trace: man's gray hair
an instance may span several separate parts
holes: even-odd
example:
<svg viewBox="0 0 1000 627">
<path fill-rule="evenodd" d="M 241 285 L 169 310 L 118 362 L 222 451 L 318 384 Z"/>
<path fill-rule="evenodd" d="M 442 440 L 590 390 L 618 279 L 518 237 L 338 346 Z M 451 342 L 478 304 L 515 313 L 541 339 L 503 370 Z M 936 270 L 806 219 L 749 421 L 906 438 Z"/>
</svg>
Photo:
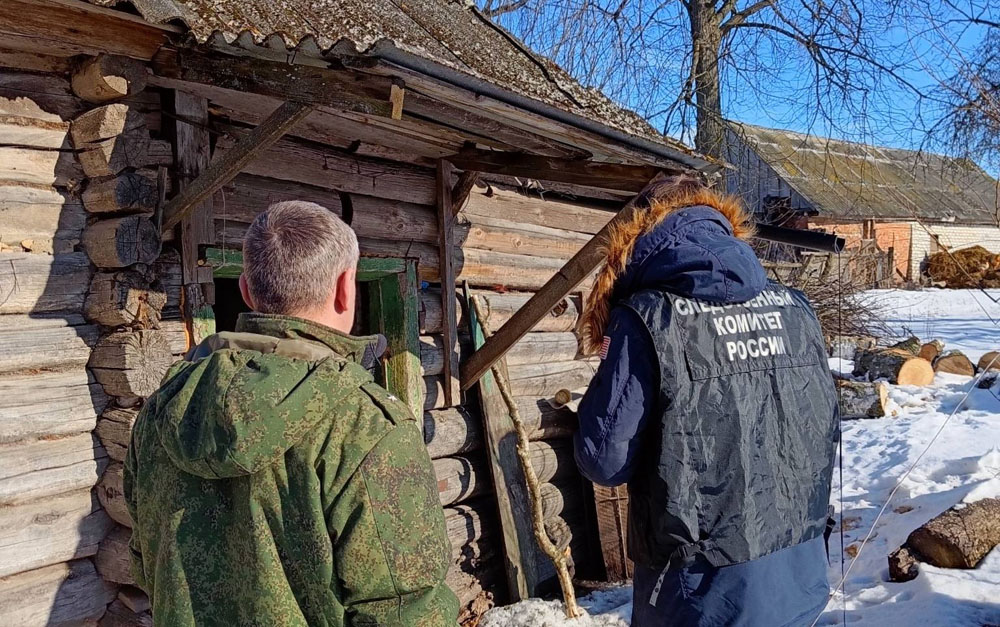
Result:
<svg viewBox="0 0 1000 627">
<path fill-rule="evenodd" d="M 274 204 L 254 219 L 245 236 L 243 252 L 243 272 L 257 312 L 288 315 L 308 310 L 323 305 L 331 294 L 337 277 L 346 270 L 356 268 L 359 258 L 359 246 L 355 232 L 334 213 L 315 203 L 300 201 L 287 201 Z"/>
</svg>

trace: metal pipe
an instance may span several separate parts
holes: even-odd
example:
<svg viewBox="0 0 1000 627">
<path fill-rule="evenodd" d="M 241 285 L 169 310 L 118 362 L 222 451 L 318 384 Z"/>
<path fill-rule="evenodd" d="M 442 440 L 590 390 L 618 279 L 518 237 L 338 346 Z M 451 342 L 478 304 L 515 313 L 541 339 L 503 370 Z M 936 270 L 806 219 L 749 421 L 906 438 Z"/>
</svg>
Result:
<svg viewBox="0 0 1000 627">
<path fill-rule="evenodd" d="M 831 234 L 799 229 L 794 229 L 758 223 L 756 227 L 756 238 L 778 243 L 785 244 L 820 252 L 839 253 L 844 250 L 846 243 L 844 239 Z"/>
</svg>

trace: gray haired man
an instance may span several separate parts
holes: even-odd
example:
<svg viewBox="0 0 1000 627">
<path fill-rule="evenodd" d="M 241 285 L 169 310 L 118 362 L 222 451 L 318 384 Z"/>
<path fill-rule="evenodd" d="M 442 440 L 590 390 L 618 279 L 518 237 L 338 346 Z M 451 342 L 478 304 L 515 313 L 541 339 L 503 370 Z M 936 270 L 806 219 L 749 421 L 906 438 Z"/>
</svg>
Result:
<svg viewBox="0 0 1000 627">
<path fill-rule="evenodd" d="M 150 595 L 155 624 L 177 626 L 210 625 L 455 625 L 459 602 L 444 582 L 451 554 L 431 463 L 415 420 L 408 408 L 376 384 L 360 362 L 376 338 L 349 336 L 355 312 L 355 270 L 359 255 L 356 234 L 334 214 L 310 202 L 277 203 L 257 217 L 246 234 L 241 292 L 252 313 L 240 315 L 236 332 L 212 335 L 169 372 L 160 390 L 147 402 L 137 420 L 126 460 L 125 493 L 134 524 L 131 547 L 135 581 Z"/>
</svg>

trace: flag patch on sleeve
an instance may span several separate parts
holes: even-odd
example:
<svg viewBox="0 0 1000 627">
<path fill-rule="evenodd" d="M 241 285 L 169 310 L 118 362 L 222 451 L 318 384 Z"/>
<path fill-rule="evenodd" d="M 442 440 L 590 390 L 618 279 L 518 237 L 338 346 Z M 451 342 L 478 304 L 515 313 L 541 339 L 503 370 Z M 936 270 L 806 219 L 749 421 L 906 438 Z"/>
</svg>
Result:
<svg viewBox="0 0 1000 627">
<path fill-rule="evenodd" d="M 602 342 L 600 352 L 600 359 L 602 360 L 606 359 L 611 342 L 611 338 L 608 336 L 604 336 Z"/>
</svg>

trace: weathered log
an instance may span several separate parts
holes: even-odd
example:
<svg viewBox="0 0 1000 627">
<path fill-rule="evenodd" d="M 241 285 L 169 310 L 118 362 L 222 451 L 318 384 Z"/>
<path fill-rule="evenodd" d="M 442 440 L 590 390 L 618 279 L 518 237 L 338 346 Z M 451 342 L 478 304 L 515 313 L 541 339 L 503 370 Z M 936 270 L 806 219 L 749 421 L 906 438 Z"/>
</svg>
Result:
<svg viewBox="0 0 1000 627">
<path fill-rule="evenodd" d="M 158 189 L 155 175 L 148 171 L 124 172 L 116 177 L 91 182 L 81 196 L 87 212 L 102 214 L 123 213 L 137 213 L 151 216 L 158 202 Z"/>
<path fill-rule="evenodd" d="M 0 579 L 0 614 L 9 625 L 20 627 L 43 627 L 79 625 L 91 625 L 104 614 L 107 604 L 114 600 L 116 586 L 100 577 L 89 558 L 57 564 Z"/>
<path fill-rule="evenodd" d="M 886 349 L 873 351 L 863 351 L 859 352 L 855 363 L 854 376 L 868 375 L 869 380 L 886 379 L 895 384 L 925 386 L 933 382 L 934 370 L 930 363 L 905 350 L 897 349 Z"/>
<path fill-rule="evenodd" d="M 42 187 L 56 187 L 72 190 L 77 186 L 84 176 L 80 165 L 72 151 L 48 150 L 6 146 L 0 146 L 0 180 L 22 185 Z"/>
<path fill-rule="evenodd" d="M 99 543 L 112 525 L 110 518 L 99 507 L 89 489 L 21 505 L 0 508 L 0 555 L 5 556 L 0 562 L 0 577 L 23 572 L 37 568 L 95 554 Z"/>
<path fill-rule="evenodd" d="M 447 457 L 479 450 L 483 447 L 481 420 L 478 416 L 471 415 L 463 407 L 425 412 L 424 417 L 425 443 L 432 458 Z M 571 412 L 553 408 L 543 401 L 532 397 L 519 397 L 517 401 L 522 418 L 529 430 L 529 437 L 533 440 L 564 438 L 572 434 L 576 420 Z M 99 434 L 102 426 L 99 422 L 98 430 Z"/>
<path fill-rule="evenodd" d="M 51 187 L 28 186 L 0 182 L 0 238 L 0 242 L 16 245 L 25 240 L 32 240 L 32 251 L 41 253 L 68 254 L 73 252 L 74 247 L 79 241 L 86 222 L 86 213 L 79 199 L 69 192 Z"/>
<path fill-rule="evenodd" d="M 70 149 L 68 139 L 69 121 L 83 105 L 69 92 L 68 82 L 57 77 L 43 76 L 2 71 L 0 75 L 0 145 L 9 145 L 51 149 Z"/>
<path fill-rule="evenodd" d="M 152 221 L 140 215 L 131 215 L 123 217 L 98 221 L 87 227 L 83 234 L 82 243 L 92 262 L 99 268 L 121 268 L 137 263 L 152 264 L 160 253 L 160 240 L 158 230 Z"/>
<path fill-rule="evenodd" d="M 888 559 L 889 569 L 889 577 L 891 582 L 905 582 L 915 579 L 919 574 L 919 567 L 917 559 L 905 544 L 889 555 Z"/>
<path fill-rule="evenodd" d="M 126 450 L 131 440 L 131 431 L 138 413 L 138 408 L 127 408 L 113 407 L 104 411 L 97 423 L 95 432 L 111 459 L 120 462 L 124 461 Z"/>
<path fill-rule="evenodd" d="M 569 230 L 592 235 L 601 230 L 614 215 L 620 204 L 611 209 L 598 208 L 592 205 L 564 200 L 553 196 L 547 199 L 535 194 L 523 193 L 495 185 L 474 188 L 462 212 L 471 216 L 499 217 L 516 222 Z"/>
<path fill-rule="evenodd" d="M 188 334 L 184 321 L 179 319 L 162 320 L 160 324 L 160 329 L 167 336 L 171 354 L 176 357 L 181 357 L 188 351 Z"/>
<path fill-rule="evenodd" d="M 98 623 L 98 627 L 153 627 L 153 621 L 152 617 L 148 611 L 141 612 L 137 613 L 127 606 L 120 600 L 116 600 L 107 607 L 107 611 Z"/>
<path fill-rule="evenodd" d="M 83 148 L 90 144 L 116 137 L 137 129 L 141 129 L 147 132 L 144 114 L 124 103 L 116 103 L 95 108 L 80 114 L 71 124 L 70 131 L 74 146 L 78 148 Z"/>
<path fill-rule="evenodd" d="M 11 373 L 19 371 L 64 368 L 86 364 L 92 347 L 96 343 L 100 329 L 93 325 L 87 325 L 79 314 L 67 314 L 56 317 L 0 316 L 0 373 Z"/>
<path fill-rule="evenodd" d="M 124 495 L 123 478 L 123 464 L 119 462 L 114 462 L 107 466 L 96 489 L 99 501 L 113 521 L 130 529 L 133 527 L 133 522 L 129 514 Z"/>
<path fill-rule="evenodd" d="M 441 376 L 428 376 L 422 378 L 424 386 L 424 410 L 426 411 L 445 408 L 443 381 Z"/>
<path fill-rule="evenodd" d="M 90 432 L 51 440 L 24 441 L 0 446 L 0 506 L 29 502 L 64 493 L 92 487 L 107 463 L 106 455 L 98 440 Z"/>
<path fill-rule="evenodd" d="M 350 156 L 284 139 L 259 152 L 256 156 L 242 171 L 249 174 L 296 182 L 341 191 L 432 206 L 435 201 L 434 175 L 431 170 L 398 163 L 391 163 Z M 213 160 L 219 158 L 235 146 L 235 140 L 221 137 L 217 142 Z"/>
<path fill-rule="evenodd" d="M 135 581 L 131 572 L 129 550 L 128 545 L 131 535 L 131 529 L 117 525 L 101 542 L 94 561 L 97 571 L 107 580 L 118 584 L 135 585 Z"/>
<path fill-rule="evenodd" d="M 111 396 L 129 396 L 148 397 L 155 392 L 168 368 L 174 362 L 167 336 L 160 330 L 140 330 L 138 331 L 119 331 L 103 337 L 94 348 L 89 364 L 95 377 L 104 387 L 107 394 Z"/>
<path fill-rule="evenodd" d="M 457 281 L 468 281 L 472 286 L 491 288 L 501 287 L 509 289 L 531 290 L 540 288 L 564 266 L 566 260 L 486 251 L 470 248 L 464 248 L 455 252 L 461 259 L 456 258 Z M 593 280 L 593 275 L 589 275 L 577 288 L 583 291 L 589 290 Z"/>
<path fill-rule="evenodd" d="M 147 129 L 143 126 L 126 132 L 121 135 L 89 144 L 77 154 L 84 173 L 89 177 L 100 177 L 115 176 L 127 168 L 141 168 L 150 166 L 149 151 L 150 137 Z"/>
<path fill-rule="evenodd" d="M 875 348 L 876 344 L 875 338 L 866 336 L 834 336 L 830 341 L 830 355 L 832 358 L 845 360 L 854 360 L 856 353 L 860 350 L 871 350 Z"/>
<path fill-rule="evenodd" d="M 939 372 L 967 376 L 974 376 L 976 372 L 976 368 L 968 358 L 961 351 L 953 350 L 940 355 L 933 363 L 933 368 L 935 372 Z"/>
<path fill-rule="evenodd" d="M 886 416 L 886 406 L 888 399 L 888 386 L 883 382 L 863 382 L 843 380 L 836 380 L 841 413 L 844 418 L 861 417 L 876 418 Z"/>
<path fill-rule="evenodd" d="M 559 389 L 577 389 L 588 385 L 597 369 L 591 362 L 578 360 L 561 362 L 528 364 L 509 367 L 512 389 L 516 395 L 521 396 L 552 397 Z"/>
<path fill-rule="evenodd" d="M 154 264 L 154 272 L 158 278 L 160 285 L 167 295 L 167 300 L 163 310 L 165 319 L 170 314 L 179 315 L 183 276 L 179 253 L 173 249 L 166 249 Z"/>
<path fill-rule="evenodd" d="M 46 439 L 56 436 L 72 435 L 91 431 L 95 425 L 98 413 L 107 405 L 108 400 L 101 387 L 82 366 L 60 372 L 44 372 L 27 375 L 5 375 L 0 378 L 0 445 L 33 438 Z"/>
<path fill-rule="evenodd" d="M 936 358 L 943 352 L 944 344 L 941 340 L 933 340 L 922 345 L 917 356 L 933 363 Z"/>
<path fill-rule="evenodd" d="M 907 539 L 907 545 L 918 554 L 920 560 L 942 568 L 975 568 L 986 555 L 1000 543 L 1000 498 L 987 498 L 950 509 L 913 531 Z"/>
<path fill-rule="evenodd" d="M 578 354 L 578 342 L 574 333 L 529 333 L 515 344 L 506 356 L 508 365 L 518 365 L 545 362 L 561 362 L 572 361 Z M 424 376 L 437 375 L 443 373 L 444 350 L 442 336 L 421 336 L 421 349 L 420 358 Z M 469 337 L 464 335 L 459 338 L 467 341 Z"/>
<path fill-rule="evenodd" d="M 166 293 L 157 286 L 152 288 L 145 273 L 132 270 L 125 270 L 117 272 L 100 272 L 95 275 L 85 303 L 85 314 L 88 320 L 107 326 L 137 325 L 146 328 L 154 326 L 159 322 L 162 310 L 166 303 Z"/>
<path fill-rule="evenodd" d="M 443 458 L 433 460 L 436 475 L 438 479 L 439 493 L 442 505 L 449 505 L 467 500 L 490 489 L 490 475 L 485 461 L 478 455 Z M 568 443 L 557 441 L 549 442 L 537 441 L 531 443 L 530 452 L 532 462 L 541 483 L 566 476 L 575 472 L 575 463 Z"/>
<path fill-rule="evenodd" d="M 985 370 L 990 371 L 1000 371 L 1000 352 L 996 351 L 992 351 L 983 355 L 978 362 L 977 367 L 977 371 L 981 371 Z"/>
<path fill-rule="evenodd" d="M 83 62 L 72 74 L 71 81 L 73 92 L 82 99 L 95 104 L 102 104 L 122 99 L 142 91 L 146 84 L 146 66 L 140 61 L 127 57 L 105 54 L 101 54 Z"/>
<path fill-rule="evenodd" d="M 517 293 L 497 293 L 484 291 L 476 294 L 487 314 L 490 326 L 499 328 L 530 298 L 531 294 Z M 566 332 L 575 330 L 579 314 L 575 298 L 566 298 L 533 328 L 533 332 Z M 439 333 L 441 328 L 441 303 L 439 289 L 433 288 L 420 292 L 420 322 L 422 334 L 430 334 Z M 459 328 L 467 327 L 464 317 L 464 311 L 459 307 Z"/>
<path fill-rule="evenodd" d="M 916 337 L 912 336 L 893 345 L 889 348 L 905 351 L 913 355 L 918 355 L 922 347 L 920 340 Z"/>
<path fill-rule="evenodd" d="M 461 225 L 458 230 L 457 242 L 466 247 L 505 253 L 512 253 L 561 259 L 569 259 L 590 239 L 589 235 L 572 231 L 517 222 L 499 217 L 470 216 L 466 218 L 467 223 Z"/>
<path fill-rule="evenodd" d="M 57 311 L 78 311 L 82 308 L 91 273 L 89 261 L 84 253 L 75 253 L 52 256 L 23 253 L 0 253 L 0 314 L 34 314 Z"/>
<path fill-rule="evenodd" d="M 129 586 L 123 586 L 119 591 L 117 597 L 119 601 L 135 613 L 141 613 L 149 611 L 151 606 L 148 596 L 140 588 Z"/>
</svg>

